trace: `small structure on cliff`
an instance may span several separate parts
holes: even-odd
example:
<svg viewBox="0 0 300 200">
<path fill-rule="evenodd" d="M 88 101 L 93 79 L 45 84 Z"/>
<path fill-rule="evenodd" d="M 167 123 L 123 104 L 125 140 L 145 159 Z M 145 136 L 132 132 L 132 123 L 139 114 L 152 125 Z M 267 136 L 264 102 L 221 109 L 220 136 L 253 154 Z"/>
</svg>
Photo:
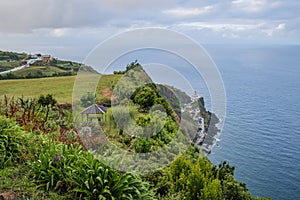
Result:
<svg viewBox="0 0 300 200">
<path fill-rule="evenodd" d="M 198 95 L 196 90 L 195 90 L 193 95 L 191 97 L 191 101 L 194 102 L 198 100 L 201 96 L 202 95 Z"/>
<path fill-rule="evenodd" d="M 107 109 L 107 108 L 101 105 L 95 104 L 94 104 L 90 106 L 85 109 L 81 112 L 82 118 L 83 121 L 84 119 L 84 115 L 86 115 L 87 121 L 92 121 L 94 119 L 98 119 L 96 120 L 101 121 L 101 119 L 104 119 L 104 115 Z"/>
</svg>

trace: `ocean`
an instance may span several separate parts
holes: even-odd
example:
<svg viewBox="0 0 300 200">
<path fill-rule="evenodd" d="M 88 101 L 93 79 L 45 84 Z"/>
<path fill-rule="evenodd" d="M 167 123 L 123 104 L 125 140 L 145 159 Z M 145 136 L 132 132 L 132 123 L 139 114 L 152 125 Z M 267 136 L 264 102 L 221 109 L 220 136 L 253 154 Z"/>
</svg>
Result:
<svg viewBox="0 0 300 200">
<path fill-rule="evenodd" d="M 227 160 L 232 165 L 236 166 L 235 175 L 238 180 L 245 183 L 252 194 L 256 196 L 268 196 L 275 200 L 300 199 L 300 79 L 300 46 L 287 46 L 283 45 L 263 46 L 252 46 L 206 45 L 206 49 L 218 67 L 222 76 L 226 90 L 227 96 L 227 114 L 220 140 L 213 150 L 209 157 L 214 164 L 218 164 L 220 161 Z"/>
</svg>

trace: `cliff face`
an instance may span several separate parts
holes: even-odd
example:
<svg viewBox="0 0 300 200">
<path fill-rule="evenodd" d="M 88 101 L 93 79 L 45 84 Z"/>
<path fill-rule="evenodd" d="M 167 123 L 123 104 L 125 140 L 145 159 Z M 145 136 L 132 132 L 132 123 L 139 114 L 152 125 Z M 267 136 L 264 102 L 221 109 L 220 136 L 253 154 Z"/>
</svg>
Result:
<svg viewBox="0 0 300 200">
<path fill-rule="evenodd" d="M 163 85 L 158 85 L 158 88 L 161 94 L 166 98 L 168 102 L 175 112 L 178 117 L 181 124 L 182 128 L 186 129 L 191 139 L 196 144 L 206 153 L 210 153 L 212 148 L 216 141 L 219 130 L 216 125 L 219 121 L 218 117 L 213 113 L 207 110 L 205 106 L 205 101 L 203 97 L 194 95 L 192 98 L 184 92 L 178 89 L 171 86 Z"/>
</svg>

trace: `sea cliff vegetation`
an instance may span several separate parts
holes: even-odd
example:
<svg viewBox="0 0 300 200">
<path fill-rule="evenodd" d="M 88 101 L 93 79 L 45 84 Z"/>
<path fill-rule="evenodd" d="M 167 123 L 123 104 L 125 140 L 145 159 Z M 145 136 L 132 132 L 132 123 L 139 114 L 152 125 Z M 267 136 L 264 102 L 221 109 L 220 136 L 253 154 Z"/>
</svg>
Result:
<svg viewBox="0 0 300 200">
<path fill-rule="evenodd" d="M 246 184 L 238 182 L 234 176 L 234 167 L 225 161 L 216 166 L 191 142 L 184 151 L 178 152 L 181 144 L 172 146 L 169 151 L 173 156 L 173 161 L 145 173 L 137 171 L 128 171 L 113 167 L 91 153 L 80 137 L 74 120 L 70 102 L 56 101 L 56 95 L 44 94 L 28 97 L 2 96 L 0 111 L 0 198 L 9 199 L 173 199 L 236 200 L 269 199 L 253 197 L 247 189 Z M 179 129 L 179 122 L 182 118 L 179 111 L 179 101 L 189 101 L 184 95 L 179 95 L 181 99 L 168 100 L 165 96 L 173 97 L 166 87 L 151 83 L 139 64 L 134 62 L 136 70 L 134 74 L 130 72 L 132 66 L 123 72 L 119 72 L 107 79 L 102 79 L 103 84 L 99 83 L 96 95 L 88 94 L 82 97 L 80 102 L 74 103 L 82 109 L 94 102 L 104 104 L 108 107 L 103 120 L 88 123 L 100 123 L 103 128 L 107 138 L 115 145 L 129 152 L 142 153 L 154 152 L 158 149 L 170 143 L 173 137 L 180 135 L 189 135 L 188 131 Z M 123 105 L 129 105 L 129 111 L 134 124 L 144 128 L 130 132 L 130 123 L 124 115 Z M 121 74 L 126 74 L 134 80 L 131 84 Z M 122 101 L 122 96 L 132 93 L 127 102 Z M 141 79 L 148 84 L 141 86 L 136 81 Z M 116 112 L 120 122 L 111 115 Z M 156 119 L 165 119 L 164 124 Z M 153 133 L 148 130 L 159 130 Z M 116 110 L 112 111 L 111 104 Z M 120 123 L 123 128 L 119 127 Z M 175 155 L 173 151 L 177 151 Z"/>
<path fill-rule="evenodd" d="M 234 168 L 224 161 L 218 166 L 214 166 L 206 157 L 202 157 L 198 148 L 191 145 L 187 152 L 178 156 L 172 164 L 147 174 L 129 173 L 118 171 L 105 165 L 99 160 L 95 159 L 93 155 L 86 151 L 71 128 L 56 124 L 56 115 L 60 108 L 52 107 L 51 113 L 46 121 L 44 113 L 32 114 L 39 121 L 34 125 L 30 125 L 22 119 L 29 120 L 28 113 L 23 116 L 23 111 L 18 110 L 14 115 L 3 113 L 0 119 L 0 148 L 0 175 L 0 195 L 7 194 L 9 198 L 28 199 L 213 199 L 261 199 L 252 197 L 245 185 L 236 181 L 234 177 Z M 52 126 L 51 130 L 44 127 L 47 122 L 47 127 Z M 26 132 L 25 129 L 32 129 Z"/>
</svg>

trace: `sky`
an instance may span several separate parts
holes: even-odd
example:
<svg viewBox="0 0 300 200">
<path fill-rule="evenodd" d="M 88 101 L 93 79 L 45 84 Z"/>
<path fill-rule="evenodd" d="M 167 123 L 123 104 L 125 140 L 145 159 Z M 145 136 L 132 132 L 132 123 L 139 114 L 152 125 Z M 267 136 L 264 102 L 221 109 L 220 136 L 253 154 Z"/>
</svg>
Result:
<svg viewBox="0 0 300 200">
<path fill-rule="evenodd" d="M 153 27 L 165 28 L 185 34 L 201 44 L 300 44 L 300 2 L 295 0 L 194 0 L 67 0 L 0 0 L 0 50 L 19 51 L 19 52 L 51 54 L 60 58 L 74 59 L 78 61 L 98 44 L 113 35 L 136 28 Z"/>
</svg>

